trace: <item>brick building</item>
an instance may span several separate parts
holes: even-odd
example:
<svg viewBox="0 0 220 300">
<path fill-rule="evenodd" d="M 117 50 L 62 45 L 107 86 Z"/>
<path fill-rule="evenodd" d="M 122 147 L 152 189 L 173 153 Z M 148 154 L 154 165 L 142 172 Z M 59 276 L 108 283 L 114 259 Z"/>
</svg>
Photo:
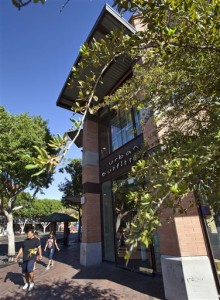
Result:
<svg viewBox="0 0 220 300">
<path fill-rule="evenodd" d="M 167 299 L 218 299 L 217 290 L 219 286 L 218 269 L 218 264 L 220 257 L 218 222 L 211 221 L 211 212 L 204 214 L 204 209 L 195 207 L 190 210 L 187 216 L 176 215 L 173 222 L 168 224 L 165 220 L 170 211 L 164 211 L 161 217 L 163 226 L 155 233 L 154 242 L 149 248 L 138 245 L 137 250 L 132 254 L 129 264 L 125 264 L 124 256 L 126 245 L 125 241 L 124 230 L 129 223 L 129 208 L 123 199 L 123 193 L 113 188 L 119 186 L 124 193 L 134 187 L 135 178 L 127 180 L 127 173 L 132 166 L 134 154 L 140 147 L 146 137 L 148 138 L 149 148 L 155 147 L 160 137 L 154 135 L 155 127 L 149 118 L 142 131 L 140 124 L 142 119 L 146 112 L 133 109 L 127 112 L 113 109 L 106 107 L 94 115 L 87 116 L 82 131 L 82 141 L 77 140 L 77 145 L 83 148 L 83 174 L 82 178 L 84 201 L 82 205 L 82 237 L 80 253 L 81 265 L 88 266 L 100 263 L 104 260 L 134 271 L 142 272 L 148 274 L 162 274 Z M 141 28 L 137 17 L 133 16 L 129 22 L 125 20 L 106 4 L 87 39 L 88 44 L 93 37 L 97 40 L 101 39 L 114 28 L 122 28 L 128 33 L 134 33 Z M 98 86 L 97 94 L 100 99 L 117 88 L 121 84 L 132 76 L 133 61 L 125 57 L 121 57 L 108 68 L 103 76 L 103 84 Z M 77 82 L 69 89 L 67 80 L 58 98 L 57 105 L 66 109 L 70 109 L 77 98 Z M 194 197 L 191 193 L 184 200 L 184 206 Z M 74 64 L 76 68 L 80 60 L 80 55 Z M 119 210 L 123 217 L 119 218 Z"/>
</svg>

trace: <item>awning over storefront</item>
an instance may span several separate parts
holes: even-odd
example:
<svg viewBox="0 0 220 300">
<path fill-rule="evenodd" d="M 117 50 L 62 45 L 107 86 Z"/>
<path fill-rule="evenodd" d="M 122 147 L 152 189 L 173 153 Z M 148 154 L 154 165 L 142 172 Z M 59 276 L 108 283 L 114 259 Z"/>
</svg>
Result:
<svg viewBox="0 0 220 300">
<path fill-rule="evenodd" d="M 96 22 L 86 41 L 89 44 L 93 38 L 98 41 L 105 38 L 105 36 L 111 32 L 115 28 L 122 29 L 128 34 L 137 33 L 133 26 L 124 19 L 107 4 L 106 4 Z M 96 95 L 99 99 L 100 102 L 105 95 L 109 94 L 112 89 L 115 85 L 118 82 L 127 74 L 135 62 L 126 56 L 121 56 L 113 63 L 109 67 L 105 72 L 102 77 L 103 84 L 98 84 L 96 91 Z M 67 84 L 73 75 L 71 70 L 61 92 L 57 101 L 57 105 L 66 109 L 70 110 L 76 100 L 77 101 L 79 89 L 78 88 L 78 81 L 74 82 L 71 87 Z M 74 64 L 76 68 L 82 58 L 79 54 Z M 84 70 L 83 74 L 81 79 L 83 80 L 87 74 L 88 71 Z"/>
<path fill-rule="evenodd" d="M 54 213 L 52 214 L 51 214 L 42 218 L 41 217 L 41 222 L 52 222 L 50 223 L 55 222 L 75 222 L 79 220 L 67 214 L 61 213 Z"/>
</svg>

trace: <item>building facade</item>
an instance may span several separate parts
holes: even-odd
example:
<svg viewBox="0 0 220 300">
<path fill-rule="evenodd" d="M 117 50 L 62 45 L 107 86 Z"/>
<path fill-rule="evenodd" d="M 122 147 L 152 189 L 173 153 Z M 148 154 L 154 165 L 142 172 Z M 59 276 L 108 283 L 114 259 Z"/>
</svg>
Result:
<svg viewBox="0 0 220 300">
<path fill-rule="evenodd" d="M 135 154 L 141 147 L 144 140 L 148 140 L 149 149 L 156 147 L 160 138 L 156 132 L 156 127 L 149 118 L 142 128 L 141 121 L 146 115 L 147 111 L 133 109 L 126 111 L 109 107 L 105 107 L 94 115 L 88 115 L 83 125 L 82 138 L 83 158 L 83 172 L 82 176 L 83 192 L 82 217 L 82 236 L 80 254 L 81 265 L 88 266 L 107 261 L 128 269 L 148 274 L 162 274 L 167 299 L 183 299 L 218 299 L 217 289 L 219 285 L 218 270 L 218 263 L 220 259 L 219 237 L 219 221 L 214 220 L 211 212 L 206 212 L 204 207 L 199 209 L 195 206 L 189 212 L 187 216 L 176 215 L 173 222 L 167 224 L 166 217 L 170 214 L 169 210 L 163 211 L 161 218 L 162 226 L 155 234 L 153 244 L 147 248 L 142 245 L 138 246 L 127 263 L 124 258 L 126 247 L 126 229 L 130 222 L 133 212 L 127 200 L 126 196 L 129 191 L 135 188 L 136 184 L 135 178 L 128 178 L 128 172 L 135 160 Z M 123 28 L 126 33 L 133 33 L 141 29 L 138 18 L 134 16 L 128 23 L 110 7 L 106 5 L 103 9 L 87 40 L 88 44 L 94 36 L 97 40 L 102 38 L 114 28 Z M 103 85 L 97 88 L 97 93 L 100 100 L 111 92 L 132 76 L 133 61 L 124 57 L 119 59 L 111 65 L 103 76 Z M 67 79 L 56 105 L 70 110 L 77 97 L 77 90 L 76 85 L 68 89 Z M 186 206 L 195 196 L 190 193 L 183 202 Z M 76 68 L 80 60 L 80 55 L 74 64 Z M 71 72 L 68 77 L 72 76 Z"/>
</svg>

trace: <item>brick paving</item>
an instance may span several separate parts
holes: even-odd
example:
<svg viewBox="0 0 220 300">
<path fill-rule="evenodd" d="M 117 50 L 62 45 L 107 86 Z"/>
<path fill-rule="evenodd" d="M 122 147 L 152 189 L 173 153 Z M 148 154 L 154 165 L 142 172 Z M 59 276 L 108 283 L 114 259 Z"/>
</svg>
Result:
<svg viewBox="0 0 220 300">
<path fill-rule="evenodd" d="M 45 256 L 42 262 L 38 263 L 35 273 L 35 287 L 31 292 L 23 291 L 22 287 L 24 283 L 21 269 L 17 263 L 4 267 L 0 269 L 0 300 L 24 299 L 43 300 L 58 299 L 91 300 L 95 299 L 104 300 L 142 300 L 165 299 L 163 287 L 162 278 L 158 277 L 154 278 L 119 268 L 113 265 L 106 263 L 91 267 L 84 267 L 80 265 L 79 258 L 79 243 L 72 242 L 69 247 L 62 247 L 60 252 L 55 253 L 55 264 L 53 268 L 49 270 L 45 270 L 45 265 L 47 261 Z"/>
</svg>

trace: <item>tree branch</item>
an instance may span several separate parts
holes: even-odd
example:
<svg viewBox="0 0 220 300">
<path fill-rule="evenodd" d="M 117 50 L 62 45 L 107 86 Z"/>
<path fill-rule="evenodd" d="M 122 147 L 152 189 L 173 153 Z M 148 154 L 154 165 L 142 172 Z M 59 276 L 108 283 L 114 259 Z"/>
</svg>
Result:
<svg viewBox="0 0 220 300">
<path fill-rule="evenodd" d="M 22 207 L 23 209 L 23 205 L 17 207 L 15 207 L 11 210 L 14 211 L 21 209 Z"/>
</svg>

